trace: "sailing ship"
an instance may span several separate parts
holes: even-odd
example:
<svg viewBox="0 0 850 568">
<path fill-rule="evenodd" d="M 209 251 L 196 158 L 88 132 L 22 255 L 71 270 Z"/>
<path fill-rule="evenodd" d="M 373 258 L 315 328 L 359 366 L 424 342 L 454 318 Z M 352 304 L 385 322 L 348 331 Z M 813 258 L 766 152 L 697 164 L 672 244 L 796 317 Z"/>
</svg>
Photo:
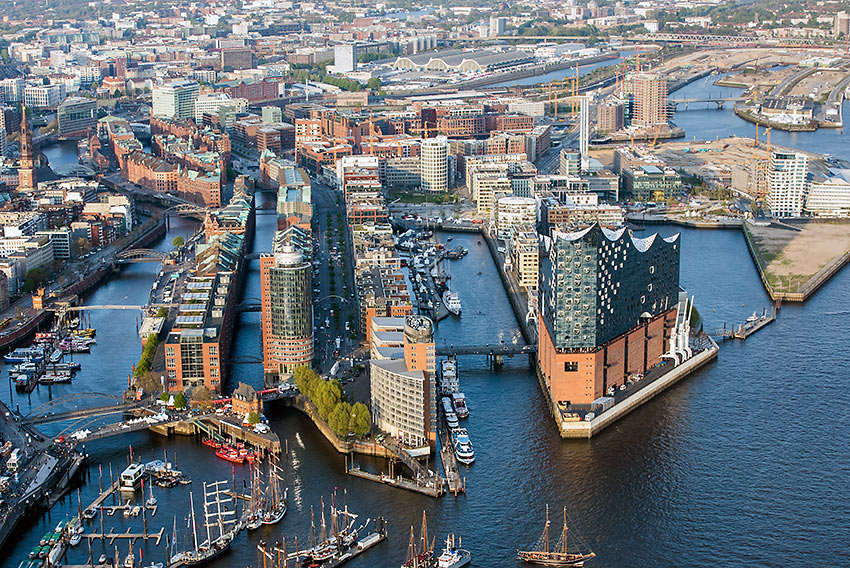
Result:
<svg viewBox="0 0 850 568">
<path fill-rule="evenodd" d="M 536 565 L 553 567 L 570 566 L 583 566 L 585 561 L 596 556 L 583 542 L 579 536 L 575 537 L 576 550 L 571 552 L 568 548 L 567 536 L 568 532 L 566 506 L 563 511 L 564 519 L 562 533 L 554 549 L 550 549 L 549 532 L 550 521 L 548 505 L 547 504 L 544 531 L 531 551 L 518 551 L 517 558 L 527 563 Z M 589 551 L 581 552 L 578 548 L 580 544 Z"/>
<path fill-rule="evenodd" d="M 407 561 L 400 568 L 437 568 L 438 565 L 433 553 L 434 549 L 434 541 L 429 542 L 428 538 L 426 514 L 423 510 L 422 526 L 421 529 L 421 537 L 418 545 L 415 538 L 413 526 L 411 526 L 408 557 Z"/>
<path fill-rule="evenodd" d="M 224 493 L 222 486 L 226 485 L 226 481 L 204 483 L 204 526 L 206 530 L 206 541 L 199 542 L 197 532 L 193 499 L 190 491 L 190 503 L 193 547 L 189 550 L 172 555 L 169 563 L 172 567 L 201 565 L 222 555 L 230 548 L 232 541 L 240 529 L 235 518 L 236 512 L 228 507 L 231 499 L 221 497 Z"/>
<path fill-rule="evenodd" d="M 262 520 L 262 524 L 271 525 L 278 523 L 285 516 L 287 509 L 287 495 L 286 490 L 281 491 L 280 483 L 283 479 L 280 474 L 281 469 L 272 458 L 269 463 L 269 480 L 267 488 L 267 495 L 265 501 L 265 506 L 261 516 Z"/>
<path fill-rule="evenodd" d="M 344 556 L 348 550 L 356 544 L 359 533 L 368 525 L 369 519 L 359 527 L 354 527 L 358 515 L 349 512 L 347 506 L 341 510 L 336 508 L 334 497 L 332 496 L 330 511 L 330 531 L 325 522 L 325 506 L 323 498 L 321 505 L 321 529 L 318 543 L 316 543 L 313 510 L 311 506 L 311 531 L 313 546 L 302 552 L 296 552 L 292 557 L 301 559 L 301 566 L 314 566 L 336 557 L 338 558 Z"/>
</svg>

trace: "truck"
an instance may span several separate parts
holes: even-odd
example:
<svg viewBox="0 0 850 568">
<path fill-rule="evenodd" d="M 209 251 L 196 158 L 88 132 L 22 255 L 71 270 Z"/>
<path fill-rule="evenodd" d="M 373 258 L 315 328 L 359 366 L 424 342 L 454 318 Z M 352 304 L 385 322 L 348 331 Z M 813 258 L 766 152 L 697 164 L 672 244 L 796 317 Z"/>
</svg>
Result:
<svg viewBox="0 0 850 568">
<path fill-rule="evenodd" d="M 336 337 L 335 342 L 336 349 L 339 349 L 341 345 L 341 339 L 340 337 Z"/>
</svg>

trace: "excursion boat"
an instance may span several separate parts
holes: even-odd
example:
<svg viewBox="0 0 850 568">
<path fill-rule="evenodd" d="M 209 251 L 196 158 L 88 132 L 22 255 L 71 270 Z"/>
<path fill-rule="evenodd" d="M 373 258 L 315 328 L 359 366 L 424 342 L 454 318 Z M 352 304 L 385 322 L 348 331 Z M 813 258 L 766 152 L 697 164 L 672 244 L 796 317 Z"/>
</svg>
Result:
<svg viewBox="0 0 850 568">
<path fill-rule="evenodd" d="M 444 414 L 446 422 L 450 429 L 454 429 L 458 427 L 458 421 L 457 416 L 454 411 L 452 404 L 451 399 L 447 397 L 443 397 L 441 401 L 442 402 Z"/>
<path fill-rule="evenodd" d="M 458 294 L 447 289 L 442 295 L 442 300 L 444 305 L 449 312 L 456 316 L 460 316 L 462 309 L 460 299 Z"/>
<path fill-rule="evenodd" d="M 470 464 L 474 462 L 474 450 L 469 437 L 467 430 L 463 428 L 458 428 L 452 432 L 452 441 L 456 457 L 458 461 L 464 464 Z"/>
<path fill-rule="evenodd" d="M 528 551 L 518 551 L 517 558 L 529 564 L 552 567 L 571 566 L 583 566 L 585 561 L 595 557 L 594 553 L 585 545 L 580 536 L 575 535 L 574 539 L 575 550 L 571 552 L 568 547 L 567 536 L 568 529 L 566 507 L 563 512 L 564 520 L 561 535 L 554 549 L 550 549 L 549 532 L 549 510 L 547 504 L 544 531 L 533 549 Z M 580 544 L 588 552 L 583 552 L 577 548 Z"/>
<path fill-rule="evenodd" d="M 446 359 L 441 362 L 441 377 L 440 386 L 441 394 L 448 396 L 459 391 L 459 385 L 457 369 L 457 361 L 454 359 Z"/>
<path fill-rule="evenodd" d="M 132 463 L 120 474 L 120 489 L 123 491 L 134 491 L 141 487 L 142 480 L 142 476 L 145 470 L 144 465 L 137 463 Z"/>
<path fill-rule="evenodd" d="M 466 419 L 469 415 L 469 411 L 467 406 L 465 397 L 464 393 L 457 392 L 452 394 L 452 401 L 456 414 L 459 419 Z"/>
<path fill-rule="evenodd" d="M 34 347 L 32 348 L 19 348 L 4 356 L 4 361 L 7 363 L 29 363 L 27 362 L 39 363 L 43 361 L 44 357 L 44 349 Z"/>
<path fill-rule="evenodd" d="M 72 376 L 69 374 L 58 374 L 50 373 L 43 375 L 40 379 L 39 377 L 38 383 L 42 385 L 63 384 L 72 383 Z"/>
<path fill-rule="evenodd" d="M 438 568 L 460 568 L 467 565 L 471 562 L 471 552 L 455 546 L 454 534 L 446 536 L 446 547 L 443 551 L 437 558 L 437 564 Z"/>
</svg>

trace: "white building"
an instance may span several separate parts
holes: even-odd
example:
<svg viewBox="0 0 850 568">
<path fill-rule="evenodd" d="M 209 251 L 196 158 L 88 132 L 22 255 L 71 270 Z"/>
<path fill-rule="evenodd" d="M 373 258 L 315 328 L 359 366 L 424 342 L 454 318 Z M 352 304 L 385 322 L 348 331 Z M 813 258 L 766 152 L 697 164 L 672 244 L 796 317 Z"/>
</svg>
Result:
<svg viewBox="0 0 850 568">
<path fill-rule="evenodd" d="M 26 86 L 24 89 L 24 105 L 31 106 L 42 108 L 51 108 L 58 107 L 64 97 L 64 85 L 45 85 L 43 86 Z"/>
<path fill-rule="evenodd" d="M 19 102 L 23 100 L 23 95 L 26 84 L 22 78 L 8 78 L 6 79 L 0 80 L 0 93 L 5 102 Z"/>
<path fill-rule="evenodd" d="M 435 137 L 424 140 L 421 145 L 420 164 L 421 186 L 422 191 L 431 192 L 446 192 L 448 189 L 448 141 L 446 137 L 442 136 Z"/>
<path fill-rule="evenodd" d="M 507 22 L 507 18 L 501 17 L 491 16 L 489 20 L 489 37 L 497 37 L 505 34 Z"/>
<path fill-rule="evenodd" d="M 517 227 L 525 225 L 529 225 L 533 226 L 536 221 L 536 199 L 529 197 L 506 196 L 498 199 L 495 214 L 497 233 L 498 238 L 507 240 L 511 237 L 513 230 Z"/>
<path fill-rule="evenodd" d="M 825 180 L 811 183 L 806 197 L 805 210 L 807 215 L 826 217 L 850 217 L 850 170 L 832 171 L 833 176 Z"/>
<path fill-rule="evenodd" d="M 194 107 L 199 95 L 199 85 L 196 81 L 181 80 L 154 87 L 153 92 L 153 115 L 158 117 L 181 118 L 194 118 Z"/>
<path fill-rule="evenodd" d="M 768 193 L 765 200 L 765 207 L 773 217 L 801 217 L 806 200 L 807 182 L 807 156 L 800 153 L 772 152 L 768 175 Z"/>
<path fill-rule="evenodd" d="M 334 46 L 334 62 L 333 66 L 336 73 L 345 73 L 353 71 L 357 68 L 357 61 L 358 57 L 356 44 L 342 44 Z"/>
<path fill-rule="evenodd" d="M 234 108 L 236 112 L 243 112 L 247 111 L 248 102 L 247 99 L 241 98 L 234 99 L 225 93 L 211 93 L 198 96 L 194 104 L 194 118 L 199 124 L 203 119 L 204 113 L 214 114 L 218 114 L 221 108 L 225 106 L 230 106 Z"/>
</svg>

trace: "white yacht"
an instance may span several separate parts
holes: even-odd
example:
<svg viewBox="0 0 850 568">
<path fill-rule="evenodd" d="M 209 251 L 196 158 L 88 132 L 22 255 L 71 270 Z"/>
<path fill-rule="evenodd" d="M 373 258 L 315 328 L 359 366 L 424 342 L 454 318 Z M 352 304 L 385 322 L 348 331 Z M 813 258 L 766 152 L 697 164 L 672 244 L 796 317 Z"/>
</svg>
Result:
<svg viewBox="0 0 850 568">
<path fill-rule="evenodd" d="M 469 551 L 456 547 L 454 541 L 454 535 L 447 535 L 446 543 L 446 547 L 437 559 L 437 568 L 460 568 L 469 564 L 471 560 L 471 554 Z"/>
<path fill-rule="evenodd" d="M 443 397 L 441 402 L 442 402 L 444 414 L 447 424 L 450 429 L 454 429 L 458 427 L 458 421 L 457 416 L 454 411 L 452 404 L 451 399 L 447 397 Z"/>
<path fill-rule="evenodd" d="M 442 296 L 442 300 L 447 310 L 456 316 L 460 316 L 462 311 L 461 302 L 458 294 L 447 289 Z"/>
<path fill-rule="evenodd" d="M 452 433 L 452 440 L 457 460 L 462 463 L 467 465 L 474 462 L 474 450 L 469 437 L 467 430 L 463 428 L 457 428 Z"/>
</svg>

